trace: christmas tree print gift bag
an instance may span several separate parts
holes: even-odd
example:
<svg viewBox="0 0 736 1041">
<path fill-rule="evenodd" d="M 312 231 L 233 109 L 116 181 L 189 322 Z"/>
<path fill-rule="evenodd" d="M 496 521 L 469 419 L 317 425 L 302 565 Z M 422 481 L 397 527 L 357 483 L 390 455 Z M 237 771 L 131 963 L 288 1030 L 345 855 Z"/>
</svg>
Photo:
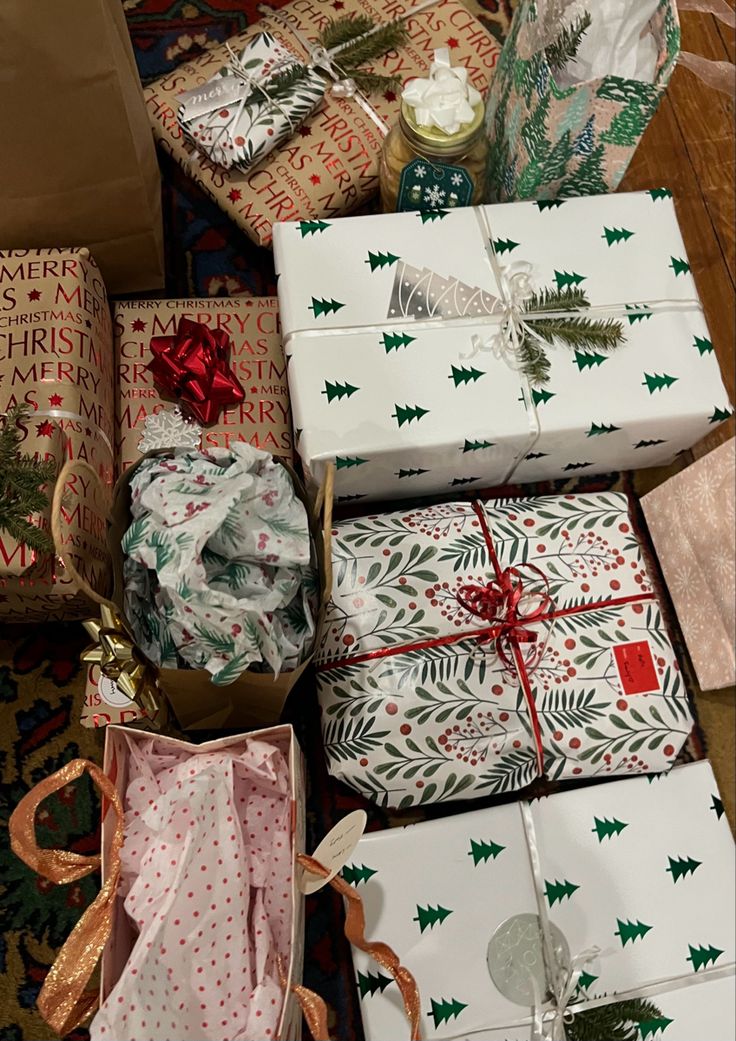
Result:
<svg viewBox="0 0 736 1041">
<path fill-rule="evenodd" d="M 487 504 L 453 503 L 338 522 L 333 537 L 333 589 L 315 658 L 325 751 L 330 773 L 381 805 L 401 808 L 467 797 L 502 794 L 522 788 L 542 773 L 554 780 L 646 773 L 668 769 L 690 733 L 692 722 L 687 696 L 622 493 L 495 500 Z"/>
<path fill-rule="evenodd" d="M 680 50 L 680 33 L 676 0 L 609 0 L 583 6 L 566 0 L 520 0 L 489 93 L 486 122 L 489 139 L 488 195 L 491 200 L 538 199 L 605 193 L 617 189 L 636 148 L 665 91 Z"/>
<path fill-rule="evenodd" d="M 736 893 L 734 845 L 709 762 L 680 766 L 666 775 L 591 786 L 533 801 L 497 806 L 363 836 L 344 874 L 360 874 L 367 926 L 400 950 L 422 993 L 421 1024 L 424 1038 L 499 1040 L 566 1037 L 570 1041 L 624 1038 L 639 1041 L 691 1041 L 695 1038 L 735 1041 L 734 988 Z M 402 1036 L 395 983 L 356 952 L 353 958 L 366 1040 L 374 1041 Z"/>
</svg>

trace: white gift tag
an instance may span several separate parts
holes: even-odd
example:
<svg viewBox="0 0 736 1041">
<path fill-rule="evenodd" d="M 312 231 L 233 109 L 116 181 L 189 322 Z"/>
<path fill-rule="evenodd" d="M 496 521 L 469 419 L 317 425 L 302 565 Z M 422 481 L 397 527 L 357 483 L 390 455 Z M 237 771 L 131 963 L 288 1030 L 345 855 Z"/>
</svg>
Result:
<svg viewBox="0 0 736 1041">
<path fill-rule="evenodd" d="M 102 702 L 110 707 L 121 708 L 128 708 L 135 707 L 135 703 L 126 695 L 121 691 L 115 681 L 101 674 L 98 681 L 98 689 Z"/>
<path fill-rule="evenodd" d="M 312 857 L 328 870 L 329 874 L 326 878 L 315 876 L 302 868 L 298 884 L 301 891 L 309 895 L 319 890 L 331 880 L 340 870 L 349 858 L 357 845 L 365 829 L 367 818 L 365 811 L 357 810 L 347 815 L 332 828 L 319 844 Z"/>
</svg>

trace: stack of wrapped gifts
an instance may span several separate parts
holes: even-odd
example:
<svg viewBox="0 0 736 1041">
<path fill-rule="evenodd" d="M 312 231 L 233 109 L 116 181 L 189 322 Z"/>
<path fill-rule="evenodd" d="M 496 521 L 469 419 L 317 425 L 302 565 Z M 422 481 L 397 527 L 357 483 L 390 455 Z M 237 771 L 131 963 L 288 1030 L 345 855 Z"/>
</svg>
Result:
<svg viewBox="0 0 736 1041">
<path fill-rule="evenodd" d="M 125 22 L 110 0 L 87 0 L 87 44 L 51 63 L 52 19 L 30 49 L 80 126 L 90 105 L 107 114 L 83 148 L 55 146 L 56 182 L 31 162 L 39 142 L 14 143 L 9 208 L 0 214 L 0 615 L 15 644 L 65 622 L 82 623 L 90 640 L 74 665 L 81 683 L 67 745 L 34 759 L 27 783 L 9 784 L 14 877 L 52 901 L 55 891 L 101 871 L 100 891 L 80 917 L 67 915 L 54 967 L 38 964 L 32 995 L 56 1035 L 100 1041 L 296 1041 L 305 1027 L 314 1038 L 576 1041 L 736 1041 L 736 867 L 722 764 L 706 760 L 694 695 L 734 686 L 735 580 L 733 391 L 721 371 L 719 313 L 698 294 L 713 273 L 676 193 L 655 183 L 616 191 L 680 59 L 720 90 L 729 71 L 682 52 L 676 0 L 597 4 L 526 0 L 475 17 L 473 1 L 290 0 L 240 31 L 141 85 Z M 84 776 L 101 796 L 101 854 L 87 836 L 41 845 L 48 796 L 68 802 Z M 197 185 L 187 234 L 211 221 L 206 250 L 164 241 L 154 140 L 168 157 L 165 176 Z M 187 56 L 202 12 L 185 4 L 193 30 L 173 48 Z M 247 268 L 268 295 L 237 294 Z M 231 245 L 237 274 L 211 265 Z M 311 897 L 320 890 L 319 930 L 308 925 Z M 99 765 L 80 753 L 99 737 Z"/>
</svg>

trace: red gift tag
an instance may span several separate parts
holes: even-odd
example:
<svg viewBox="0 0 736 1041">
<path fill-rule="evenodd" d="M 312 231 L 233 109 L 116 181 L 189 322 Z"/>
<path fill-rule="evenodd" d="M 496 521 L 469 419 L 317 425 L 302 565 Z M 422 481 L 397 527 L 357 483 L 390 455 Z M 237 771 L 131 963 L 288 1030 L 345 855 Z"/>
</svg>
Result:
<svg viewBox="0 0 736 1041">
<path fill-rule="evenodd" d="M 613 648 L 613 654 L 620 680 L 623 694 L 630 695 L 658 692 L 660 688 L 650 644 L 647 640 L 619 644 Z"/>
</svg>

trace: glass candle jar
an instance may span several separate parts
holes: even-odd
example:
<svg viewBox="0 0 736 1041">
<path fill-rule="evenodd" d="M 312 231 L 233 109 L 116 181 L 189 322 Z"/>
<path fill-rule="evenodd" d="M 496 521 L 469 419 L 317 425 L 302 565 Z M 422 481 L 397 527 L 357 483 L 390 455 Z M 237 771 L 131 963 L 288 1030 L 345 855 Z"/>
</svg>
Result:
<svg viewBox="0 0 736 1041">
<path fill-rule="evenodd" d="M 413 108 L 402 101 L 399 119 L 385 139 L 379 165 L 379 184 L 383 212 L 444 209 L 481 203 L 484 182 L 488 145 L 484 132 L 484 103 L 475 105 L 473 120 L 451 135 L 435 127 L 420 126 L 415 120 Z"/>
</svg>

